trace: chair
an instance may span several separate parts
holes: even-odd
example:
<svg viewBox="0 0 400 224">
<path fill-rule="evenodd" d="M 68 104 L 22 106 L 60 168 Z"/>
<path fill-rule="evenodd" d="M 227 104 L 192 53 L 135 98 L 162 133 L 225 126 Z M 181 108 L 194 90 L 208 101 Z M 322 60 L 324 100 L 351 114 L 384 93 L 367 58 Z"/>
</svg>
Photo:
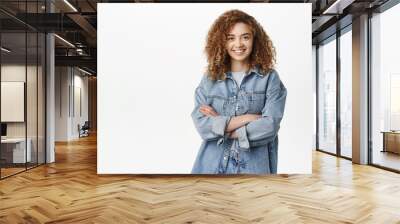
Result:
<svg viewBox="0 0 400 224">
<path fill-rule="evenodd" d="M 78 126 L 79 134 L 79 138 L 82 137 L 86 137 L 90 134 L 88 133 L 90 128 L 89 121 L 85 121 L 84 125 L 80 127 L 79 123 Z"/>
</svg>

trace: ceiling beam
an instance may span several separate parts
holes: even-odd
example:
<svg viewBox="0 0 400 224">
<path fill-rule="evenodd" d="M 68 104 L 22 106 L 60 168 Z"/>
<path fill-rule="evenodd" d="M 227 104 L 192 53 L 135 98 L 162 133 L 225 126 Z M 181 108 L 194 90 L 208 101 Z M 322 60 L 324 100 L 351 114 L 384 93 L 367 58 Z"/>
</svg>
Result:
<svg viewBox="0 0 400 224">
<path fill-rule="evenodd" d="M 356 0 L 337 0 L 333 2 L 329 6 L 324 9 L 322 14 L 342 14 L 344 9 L 346 8 L 354 2 Z"/>
<path fill-rule="evenodd" d="M 58 66 L 81 66 L 91 68 L 91 70 L 97 71 L 96 70 L 97 64 L 97 61 L 95 57 L 87 56 L 55 56 L 55 65 Z"/>
</svg>

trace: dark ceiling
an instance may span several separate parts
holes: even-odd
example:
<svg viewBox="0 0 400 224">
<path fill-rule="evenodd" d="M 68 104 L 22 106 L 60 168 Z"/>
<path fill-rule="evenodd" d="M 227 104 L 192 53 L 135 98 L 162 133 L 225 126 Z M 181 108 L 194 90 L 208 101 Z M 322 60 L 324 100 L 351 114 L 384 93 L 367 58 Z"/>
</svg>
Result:
<svg viewBox="0 0 400 224">
<path fill-rule="evenodd" d="M 47 8 L 45 0 L 0 0 L 0 27 L 3 34 L 1 38 L 6 38 L 8 43 L 14 42 L 12 46 L 18 49 L 18 46 L 24 46 L 24 40 L 19 33 L 26 31 L 53 32 L 74 45 L 74 48 L 59 38 L 56 38 L 56 65 L 64 65 L 85 67 L 92 71 L 96 72 L 96 66 L 97 48 L 96 44 L 97 16 L 97 3 L 131 3 L 156 2 L 160 3 L 179 2 L 245 2 L 258 3 L 262 2 L 277 3 L 312 3 L 312 21 L 313 43 L 316 43 L 330 35 L 337 29 L 335 25 L 338 20 L 342 20 L 341 26 L 346 26 L 346 18 L 351 24 L 351 17 L 375 8 L 389 0 L 339 0 L 335 10 L 327 12 L 327 8 L 332 8 L 337 0 L 293 0 L 289 1 L 281 0 L 258 1 L 260 0 L 246 1 L 166 1 L 161 0 L 157 1 L 111 0 L 47 0 Z M 30 43 L 27 48 L 28 53 L 36 46 L 35 43 Z"/>
</svg>

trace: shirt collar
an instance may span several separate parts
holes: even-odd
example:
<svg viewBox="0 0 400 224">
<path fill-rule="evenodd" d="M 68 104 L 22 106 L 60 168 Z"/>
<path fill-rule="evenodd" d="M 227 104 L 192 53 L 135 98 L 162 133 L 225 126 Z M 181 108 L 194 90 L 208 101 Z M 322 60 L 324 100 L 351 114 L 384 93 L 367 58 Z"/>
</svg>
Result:
<svg viewBox="0 0 400 224">
<path fill-rule="evenodd" d="M 257 66 L 256 66 L 252 68 L 246 73 L 246 77 L 248 75 L 254 74 L 260 76 L 258 77 L 263 77 L 263 75 L 260 71 L 259 67 Z M 226 78 L 232 78 L 232 74 L 229 70 L 229 72 L 226 72 L 225 75 Z M 221 79 L 217 80 L 218 81 L 225 81 L 223 80 L 219 80 Z"/>
</svg>

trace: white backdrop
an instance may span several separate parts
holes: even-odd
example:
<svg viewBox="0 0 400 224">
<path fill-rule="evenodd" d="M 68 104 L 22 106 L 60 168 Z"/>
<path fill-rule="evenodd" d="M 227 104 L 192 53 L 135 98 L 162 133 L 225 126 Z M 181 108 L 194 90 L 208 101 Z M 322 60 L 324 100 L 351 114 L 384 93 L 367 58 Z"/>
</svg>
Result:
<svg viewBox="0 0 400 224">
<path fill-rule="evenodd" d="M 206 59 L 203 50 L 207 33 L 215 19 L 225 11 L 233 9 L 239 9 L 251 15 L 260 22 L 271 38 L 277 51 L 277 64 L 276 69 L 288 91 L 286 107 L 279 134 L 278 173 L 311 173 L 311 159 L 313 120 L 313 106 L 311 60 L 311 4 L 268 4 L 264 3 L 182 4 L 154 4 L 150 3 L 136 4 L 116 4 L 104 3 L 98 5 L 98 173 L 103 174 L 190 173 L 193 164 L 202 140 L 195 129 L 190 116 L 194 106 L 194 91 L 205 71 Z"/>
</svg>

